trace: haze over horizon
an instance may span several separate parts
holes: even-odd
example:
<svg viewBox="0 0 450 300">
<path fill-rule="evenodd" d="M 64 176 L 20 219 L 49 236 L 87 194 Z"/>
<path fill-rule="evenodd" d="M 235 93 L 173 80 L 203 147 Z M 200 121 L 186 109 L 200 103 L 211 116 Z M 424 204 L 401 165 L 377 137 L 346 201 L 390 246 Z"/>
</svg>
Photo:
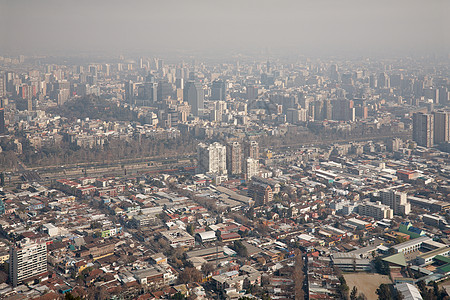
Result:
<svg viewBox="0 0 450 300">
<path fill-rule="evenodd" d="M 0 0 L 0 55 L 38 55 L 117 54 L 197 52 L 207 52 L 219 55 L 235 51 L 267 51 L 321 55 L 393 55 L 448 55 L 450 47 L 450 33 L 447 17 L 450 10 L 450 1 L 442 0 L 430 1 L 408 0 L 391 1 L 331 0 L 307 1 L 290 0 L 272 1 L 265 0 L 255 1 L 210 1 L 202 0 L 180 1 L 173 0 L 161 1 L 134 0 L 130 1 L 107 0 L 91 1 L 59 1 L 53 0 L 33 1 L 29 0 L 13 1 Z"/>
</svg>

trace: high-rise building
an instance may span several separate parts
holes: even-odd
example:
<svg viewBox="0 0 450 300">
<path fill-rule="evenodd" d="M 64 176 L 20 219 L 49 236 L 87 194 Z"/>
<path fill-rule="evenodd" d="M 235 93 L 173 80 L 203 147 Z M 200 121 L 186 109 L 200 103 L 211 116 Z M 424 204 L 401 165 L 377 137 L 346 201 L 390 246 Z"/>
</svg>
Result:
<svg viewBox="0 0 450 300">
<path fill-rule="evenodd" d="M 339 81 L 339 77 L 338 68 L 336 64 L 334 64 L 330 66 L 330 79 L 333 81 L 337 81 L 335 82 Z"/>
<path fill-rule="evenodd" d="M 390 190 L 380 191 L 381 202 L 382 204 L 387 205 L 391 208 L 393 209 L 393 213 L 396 215 L 407 215 L 409 214 L 411 210 L 411 206 L 407 199 L 407 194 L 405 193 Z"/>
<path fill-rule="evenodd" d="M 224 81 L 222 80 L 217 80 L 212 83 L 211 92 L 211 100 L 226 100 L 226 85 Z"/>
<path fill-rule="evenodd" d="M 197 149 L 198 159 L 198 171 L 202 173 L 208 173 L 222 175 L 227 175 L 226 160 L 226 147 L 216 142 L 215 143 L 208 145 L 201 143 L 199 144 Z"/>
<path fill-rule="evenodd" d="M 254 141 L 247 141 L 244 146 L 244 158 L 251 158 L 257 160 L 259 160 L 259 147 L 258 142 Z"/>
<path fill-rule="evenodd" d="M 333 120 L 344 121 L 355 121 L 355 116 L 356 114 L 353 101 L 345 99 L 341 100 L 337 100 L 333 101 L 332 110 L 332 116 Z"/>
<path fill-rule="evenodd" d="M 191 107 L 191 111 L 194 116 L 201 116 L 203 115 L 204 105 L 204 92 L 202 87 L 200 83 L 199 82 L 191 81 L 187 81 L 184 88 L 183 100 L 188 102 L 188 103 Z"/>
<path fill-rule="evenodd" d="M 157 98 L 158 102 L 161 102 L 166 99 L 173 96 L 174 92 L 173 87 L 173 85 L 166 80 L 162 80 L 158 82 L 157 93 Z"/>
<path fill-rule="evenodd" d="M 153 103 L 157 101 L 157 84 L 152 82 L 145 82 L 144 85 L 144 98 L 150 102 L 151 103 Z"/>
<path fill-rule="evenodd" d="M 2 72 L 1 74 L 0 72 L 0 98 L 5 96 L 6 94 L 6 82 L 5 77 Z"/>
<path fill-rule="evenodd" d="M 393 210 L 388 206 L 383 204 L 379 201 L 375 203 L 373 202 L 367 201 L 363 201 L 358 207 L 358 213 L 363 216 L 369 216 L 379 220 L 384 219 L 392 219 L 393 217 Z"/>
<path fill-rule="evenodd" d="M 105 70 L 104 72 L 106 77 L 109 77 L 110 75 L 110 65 L 108 64 L 105 65 Z"/>
<path fill-rule="evenodd" d="M 250 179 L 254 176 L 258 176 L 259 174 L 259 161 L 255 159 L 248 157 L 250 158 L 247 158 L 244 164 L 244 166 L 245 176 L 246 180 L 252 180 Z"/>
<path fill-rule="evenodd" d="M 36 276 L 42 275 L 47 272 L 47 246 L 45 242 L 30 240 L 28 237 L 14 244 L 10 249 L 9 267 L 10 271 L 10 279 L 14 287 L 26 280 Z"/>
<path fill-rule="evenodd" d="M 449 104 L 450 97 L 449 96 L 450 94 L 447 87 L 440 87 L 438 92 L 439 94 L 439 103 L 443 105 L 445 105 Z"/>
<path fill-rule="evenodd" d="M 413 139 L 419 146 L 428 147 L 432 147 L 434 143 L 434 116 L 431 114 L 427 114 L 419 112 L 420 113 L 414 113 L 413 118 Z"/>
<path fill-rule="evenodd" d="M 435 111 L 437 112 L 433 112 L 434 118 L 434 143 L 438 144 L 443 143 L 449 142 L 450 140 L 450 112 L 442 111 Z"/>
<path fill-rule="evenodd" d="M 4 112 L 4 108 L 0 108 L 0 134 L 2 134 L 6 133 L 5 120 Z"/>
<path fill-rule="evenodd" d="M 268 184 L 257 182 L 253 182 L 250 186 L 248 191 L 249 197 L 250 197 L 255 201 L 255 205 L 258 206 L 264 205 L 270 203 L 273 199 L 273 191 L 270 185 Z"/>
<path fill-rule="evenodd" d="M 377 88 L 378 86 L 378 82 L 376 77 L 375 74 L 371 74 L 369 78 L 369 84 L 370 88 Z"/>
<path fill-rule="evenodd" d="M 162 59 L 157 59 L 156 64 L 157 66 L 157 70 L 160 71 L 163 69 L 164 65 L 164 60 Z"/>
<path fill-rule="evenodd" d="M 229 174 L 232 175 L 238 175 L 242 173 L 242 148 L 240 143 L 238 142 L 232 142 L 227 145 L 227 169 Z"/>
<path fill-rule="evenodd" d="M 247 86 L 246 91 L 247 97 L 250 101 L 251 100 L 257 99 L 258 95 L 258 87 L 252 86 Z"/>
<path fill-rule="evenodd" d="M 127 81 L 125 84 L 125 101 L 130 104 L 134 104 L 134 83 L 131 81 Z"/>
<path fill-rule="evenodd" d="M 380 73 L 378 77 L 378 87 L 381 88 L 390 88 L 390 81 L 389 77 L 386 73 L 382 72 L 384 73 Z"/>
<path fill-rule="evenodd" d="M 393 152 L 397 151 L 402 147 L 403 143 L 403 141 L 402 140 L 398 138 L 396 138 L 388 140 L 386 144 L 387 148 L 388 151 Z"/>
</svg>

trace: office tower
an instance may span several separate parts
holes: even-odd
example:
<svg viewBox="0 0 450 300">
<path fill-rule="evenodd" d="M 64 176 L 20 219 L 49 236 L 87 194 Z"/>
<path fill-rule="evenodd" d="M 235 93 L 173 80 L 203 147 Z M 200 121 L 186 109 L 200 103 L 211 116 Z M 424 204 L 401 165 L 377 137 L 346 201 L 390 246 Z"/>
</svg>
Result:
<svg viewBox="0 0 450 300">
<path fill-rule="evenodd" d="M 419 146 L 428 147 L 432 147 L 434 143 L 434 116 L 431 114 L 425 114 L 420 112 L 418 113 L 414 113 L 413 118 L 413 139 Z"/>
<path fill-rule="evenodd" d="M 409 214 L 411 210 L 411 206 L 409 202 L 407 200 L 407 194 L 405 193 L 388 190 L 385 190 L 380 192 L 381 202 L 382 204 L 387 205 L 391 208 L 393 209 L 393 213 L 396 215 L 407 215 Z"/>
<path fill-rule="evenodd" d="M 368 107 L 366 106 L 359 106 L 355 108 L 355 116 L 360 117 L 358 118 L 364 119 L 368 118 Z"/>
<path fill-rule="evenodd" d="M 369 84 L 370 88 L 377 88 L 378 86 L 378 82 L 376 76 L 373 74 L 371 74 L 369 78 Z"/>
<path fill-rule="evenodd" d="M 191 111 L 194 116 L 201 116 L 203 115 L 204 103 L 204 93 L 201 84 L 197 82 L 192 81 L 188 81 L 185 85 L 183 95 L 183 100 L 188 102 L 188 103 L 191 107 Z"/>
<path fill-rule="evenodd" d="M 344 85 L 352 85 L 354 84 L 352 76 L 352 73 L 347 72 L 347 73 L 342 74 L 341 79 L 341 80 Z"/>
<path fill-rule="evenodd" d="M 156 62 L 157 66 L 157 70 L 160 71 L 163 69 L 164 65 L 164 60 L 160 59 L 157 59 L 157 64 Z"/>
<path fill-rule="evenodd" d="M 306 95 L 302 92 L 298 92 L 297 96 L 298 102 L 301 106 L 303 108 L 307 110 L 309 110 L 310 106 L 310 104 L 313 100 L 314 99 L 310 97 L 306 97 Z"/>
<path fill-rule="evenodd" d="M 6 94 L 6 82 L 5 77 L 2 72 L 1 74 L 0 72 L 0 98 L 5 96 Z"/>
<path fill-rule="evenodd" d="M 450 140 L 450 112 L 442 111 L 435 111 L 437 112 L 433 112 L 434 118 L 434 143 L 438 144 L 443 143 L 449 142 Z"/>
<path fill-rule="evenodd" d="M 158 102 L 161 102 L 166 99 L 173 96 L 173 92 L 174 93 L 172 84 L 170 83 L 166 80 L 162 80 L 158 82 L 157 91 L 157 98 Z"/>
<path fill-rule="evenodd" d="M 401 87 L 403 79 L 403 74 L 395 74 L 390 77 L 390 83 L 391 87 L 397 87 L 397 88 Z"/>
<path fill-rule="evenodd" d="M 125 84 L 125 102 L 130 104 L 134 104 L 134 83 L 131 81 L 127 81 Z"/>
<path fill-rule="evenodd" d="M 339 81 L 339 77 L 338 68 L 336 64 L 334 64 L 330 66 L 330 79 L 333 81 L 337 81 L 335 82 Z"/>
<path fill-rule="evenodd" d="M 323 104 L 322 110 L 320 113 L 322 117 L 322 120 L 331 120 L 333 117 L 333 106 L 331 100 L 323 100 L 325 101 L 320 101 L 324 103 Z"/>
<path fill-rule="evenodd" d="M 222 80 L 217 80 L 212 83 L 211 92 L 211 100 L 226 100 L 226 86 L 224 81 Z"/>
<path fill-rule="evenodd" d="M 310 103 L 310 107 L 309 112 L 311 117 L 316 121 L 320 120 L 324 120 L 322 115 L 323 107 L 323 101 L 315 101 Z"/>
<path fill-rule="evenodd" d="M 157 84 L 152 82 L 145 82 L 144 85 L 144 99 L 148 101 L 150 103 L 155 103 L 157 100 Z"/>
<path fill-rule="evenodd" d="M 242 173 L 242 148 L 240 143 L 238 142 L 233 142 L 229 144 L 228 143 L 226 152 L 227 154 L 227 169 L 229 174 L 232 175 L 237 175 Z"/>
<path fill-rule="evenodd" d="M 219 100 L 218 102 L 214 102 L 213 109 L 210 110 L 210 116 L 209 120 L 212 122 L 222 122 L 223 118 L 223 110 L 220 108 L 223 106 L 219 105 Z M 221 100 L 220 102 L 222 102 Z"/>
<path fill-rule="evenodd" d="M 425 98 L 426 99 L 430 99 L 434 102 L 432 103 L 439 103 L 439 89 L 433 88 L 428 88 L 423 90 L 423 95 Z"/>
<path fill-rule="evenodd" d="M 384 73 L 380 73 L 378 77 L 378 87 L 381 88 L 390 88 L 390 80 L 387 74 L 383 72 Z"/>
<path fill-rule="evenodd" d="M 423 89 L 425 88 L 425 84 L 424 80 L 416 79 L 413 84 L 413 90 L 414 96 L 418 98 L 422 96 L 423 96 Z"/>
<path fill-rule="evenodd" d="M 288 108 L 286 112 L 286 121 L 289 123 L 294 124 L 307 121 L 307 111 L 306 109 Z"/>
<path fill-rule="evenodd" d="M 110 76 L 110 66 L 111 65 L 107 64 L 105 66 L 105 76 L 108 77 Z"/>
<path fill-rule="evenodd" d="M 208 173 L 212 174 L 225 175 L 227 174 L 226 163 L 226 147 L 216 142 L 215 143 L 208 145 L 201 143 L 199 144 L 197 149 L 198 159 L 198 171 L 202 173 Z"/>
<path fill-rule="evenodd" d="M 70 95 L 70 90 L 68 89 L 58 89 L 57 92 L 57 103 L 58 105 L 62 105 L 69 99 Z M 29 101 L 29 105 L 33 104 L 31 103 L 33 102 Z"/>
<path fill-rule="evenodd" d="M 89 73 L 93 76 L 97 76 L 97 67 L 95 65 L 91 65 L 90 67 L 89 65 Z"/>
<path fill-rule="evenodd" d="M 252 180 L 250 179 L 254 176 L 258 176 L 259 174 L 259 161 L 256 159 L 250 158 L 250 157 L 246 159 L 244 163 L 244 171 L 246 180 Z"/>
<path fill-rule="evenodd" d="M 346 100 L 337 100 L 333 101 L 332 110 L 332 116 L 333 120 L 344 121 L 355 121 L 355 114 L 356 116 L 354 105 L 352 100 L 348 100 L 344 99 Z"/>
<path fill-rule="evenodd" d="M 449 94 L 448 88 L 446 87 L 440 87 L 439 90 L 439 103 L 445 106 L 446 105 L 448 104 L 450 99 Z"/>
<path fill-rule="evenodd" d="M 245 89 L 247 89 L 247 97 L 249 100 L 253 100 L 257 99 L 258 95 L 258 88 L 253 86 L 249 86 Z"/>
<path fill-rule="evenodd" d="M 13 245 L 10 249 L 10 257 L 9 261 L 10 279 L 14 287 L 28 279 L 37 276 L 45 274 L 47 271 L 47 247 L 46 243 L 37 240 L 33 241 L 28 238 L 26 238 Z"/>
<path fill-rule="evenodd" d="M 179 89 L 183 89 L 184 87 L 184 79 L 182 78 L 176 78 L 175 83 L 176 88 Z"/>
<path fill-rule="evenodd" d="M 14 91 L 14 82 L 15 76 L 14 72 L 10 71 L 6 71 L 8 72 L 5 72 L 5 86 L 6 92 L 13 93 Z"/>
<path fill-rule="evenodd" d="M 87 79 L 87 83 L 92 86 L 93 85 L 97 85 L 97 76 L 95 75 L 89 75 L 85 78 Z"/>
<path fill-rule="evenodd" d="M 0 108 L 0 134 L 2 134 L 6 133 L 5 120 L 4 112 L 5 112 L 4 108 Z"/>
<path fill-rule="evenodd" d="M 249 158 L 249 157 L 256 160 L 259 160 L 259 147 L 258 142 L 254 141 L 247 141 L 244 145 L 244 156 L 245 158 Z"/>
</svg>

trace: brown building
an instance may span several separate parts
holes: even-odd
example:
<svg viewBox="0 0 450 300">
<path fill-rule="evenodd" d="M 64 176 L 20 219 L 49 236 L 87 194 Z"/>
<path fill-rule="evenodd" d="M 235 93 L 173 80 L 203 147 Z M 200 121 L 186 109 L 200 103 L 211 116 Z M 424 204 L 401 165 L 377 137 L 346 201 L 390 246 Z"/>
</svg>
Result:
<svg viewBox="0 0 450 300">
<path fill-rule="evenodd" d="M 257 182 L 253 182 L 249 190 L 249 196 L 252 197 L 255 202 L 255 205 L 258 206 L 264 205 L 272 201 L 273 199 L 273 192 L 271 186 L 268 184 L 261 183 Z"/>
</svg>

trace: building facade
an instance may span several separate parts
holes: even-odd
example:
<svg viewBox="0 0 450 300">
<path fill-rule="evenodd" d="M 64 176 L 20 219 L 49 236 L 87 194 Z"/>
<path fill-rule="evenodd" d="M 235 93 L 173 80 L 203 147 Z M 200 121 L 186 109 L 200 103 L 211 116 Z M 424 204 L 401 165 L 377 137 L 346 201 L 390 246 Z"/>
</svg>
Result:
<svg viewBox="0 0 450 300">
<path fill-rule="evenodd" d="M 445 143 L 450 141 L 450 113 L 445 111 L 437 111 L 433 113 L 434 117 L 434 143 L 438 144 Z"/>
<path fill-rule="evenodd" d="M 407 194 L 405 193 L 387 190 L 385 191 L 381 191 L 380 194 L 381 199 L 381 203 L 388 206 L 393 209 L 393 213 L 396 215 L 407 215 L 409 214 L 411 210 L 411 206 L 407 199 Z"/>
<path fill-rule="evenodd" d="M 17 243 L 10 248 L 10 260 L 9 264 L 10 272 L 10 279 L 13 286 L 20 284 L 27 279 L 47 273 L 47 246 L 45 242 L 35 241 L 25 238 L 25 239 Z"/>
<path fill-rule="evenodd" d="M 204 92 L 200 82 L 188 81 L 185 85 L 183 93 L 183 100 L 188 102 L 188 103 L 191 107 L 191 111 L 194 116 L 201 116 L 203 115 L 204 105 Z"/>
<path fill-rule="evenodd" d="M 229 174 L 232 175 L 237 175 L 242 174 L 242 148 L 240 143 L 238 142 L 232 142 L 227 145 L 227 169 Z"/>
<path fill-rule="evenodd" d="M 432 147 L 434 143 L 434 117 L 432 114 L 416 113 L 413 116 L 413 139 L 419 146 L 428 147 Z"/>
<path fill-rule="evenodd" d="M 222 175 L 227 175 L 226 160 L 226 147 L 216 142 L 212 144 L 208 145 L 201 143 L 199 144 L 197 149 L 198 159 L 198 171 L 201 173 L 208 173 Z"/>
</svg>

